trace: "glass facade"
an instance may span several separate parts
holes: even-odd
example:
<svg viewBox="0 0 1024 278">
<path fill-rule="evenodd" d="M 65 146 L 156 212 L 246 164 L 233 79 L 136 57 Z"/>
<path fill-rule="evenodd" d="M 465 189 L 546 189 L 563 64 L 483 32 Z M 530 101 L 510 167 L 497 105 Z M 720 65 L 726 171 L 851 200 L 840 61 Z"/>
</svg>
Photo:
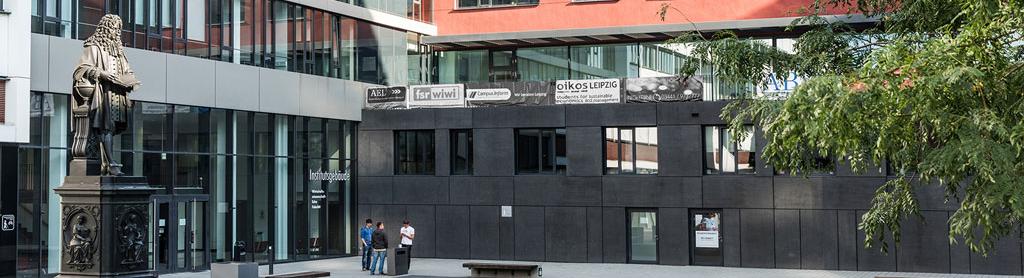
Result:
<svg viewBox="0 0 1024 278">
<path fill-rule="evenodd" d="M 396 15 L 423 22 L 433 22 L 432 6 L 433 0 L 336 0 L 344 2 Z"/>
<path fill-rule="evenodd" d="M 378 84 L 407 84 L 409 63 L 407 49 L 419 48 L 418 35 L 331 13 L 280 0 L 81 0 L 32 0 L 33 8 L 32 32 L 82 40 L 92 35 L 101 17 L 108 13 L 120 15 L 123 23 L 122 41 L 129 47 L 241 64 Z"/>
<path fill-rule="evenodd" d="M 537 5 L 539 2 L 539 0 L 457 0 L 457 8 L 480 8 L 495 7 L 514 6 L 533 5 Z"/>
<path fill-rule="evenodd" d="M 354 254 L 353 238 L 355 143 L 356 122 L 190 106 L 135 102 L 132 118 L 128 131 L 116 137 L 114 147 L 127 175 L 145 175 L 158 191 L 154 197 L 151 266 L 158 271 L 204 270 L 212 262 L 230 260 L 233 242 L 246 242 L 247 261 L 268 262 L 272 245 L 277 261 L 297 260 Z M 20 276 L 33 277 L 57 273 L 61 256 L 59 250 L 60 230 L 47 224 L 59 222 L 59 196 L 51 190 L 60 186 L 67 174 L 69 130 L 68 95 L 33 93 L 31 100 L 31 143 L 20 146 L 19 183 L 20 219 L 18 233 L 18 272 Z"/>
</svg>

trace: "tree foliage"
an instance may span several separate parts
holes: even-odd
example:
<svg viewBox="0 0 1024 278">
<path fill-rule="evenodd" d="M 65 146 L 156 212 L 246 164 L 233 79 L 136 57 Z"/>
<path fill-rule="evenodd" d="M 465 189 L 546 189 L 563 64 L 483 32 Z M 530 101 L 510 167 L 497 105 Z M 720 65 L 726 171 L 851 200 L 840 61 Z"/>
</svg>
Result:
<svg viewBox="0 0 1024 278">
<path fill-rule="evenodd" d="M 918 196 L 922 186 L 941 186 L 947 201 L 958 205 L 948 224 L 951 243 L 962 239 L 973 251 L 987 254 L 998 240 L 1019 229 L 1024 218 L 1024 0 L 819 0 L 799 11 L 803 15 L 788 28 L 792 31 L 800 28 L 793 52 L 780 51 L 765 43 L 740 38 L 729 31 L 712 34 L 693 33 L 672 41 L 690 43 L 693 52 L 682 74 L 692 74 L 702 65 L 713 64 L 721 81 L 754 84 L 751 96 L 728 103 L 722 114 L 733 128 L 754 123 L 762 128 L 767 142 L 762 158 L 778 170 L 789 172 L 808 172 L 819 166 L 809 159 L 816 156 L 831 157 L 860 172 L 887 164 L 894 178 L 880 185 L 858 228 L 866 233 L 865 245 L 879 244 L 887 252 L 886 235 L 899 241 L 900 222 L 920 213 Z M 775 76 L 786 76 L 793 71 L 806 79 L 784 99 L 755 94 L 756 88 L 767 84 Z M 864 16 L 878 20 L 870 26 L 852 26 L 841 20 L 849 16 Z M 825 11 L 845 11 L 846 15 L 824 16 Z M 746 136 L 742 128 L 734 128 L 735 136 Z M 677 8 L 663 7 L 662 14 L 671 9 L 686 14 Z"/>
</svg>

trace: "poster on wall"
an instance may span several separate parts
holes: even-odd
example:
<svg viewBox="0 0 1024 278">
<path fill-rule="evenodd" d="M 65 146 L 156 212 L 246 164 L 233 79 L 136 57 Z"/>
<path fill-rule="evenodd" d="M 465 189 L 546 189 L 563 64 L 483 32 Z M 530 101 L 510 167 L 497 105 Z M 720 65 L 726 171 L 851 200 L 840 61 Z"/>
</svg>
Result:
<svg viewBox="0 0 1024 278">
<path fill-rule="evenodd" d="M 466 84 L 466 95 L 467 105 L 471 107 L 478 107 L 536 105 L 549 105 L 554 104 L 554 89 L 551 82 L 529 81 L 523 82 L 506 82 L 478 83 Z"/>
<path fill-rule="evenodd" d="M 671 102 L 700 101 L 703 95 L 703 83 L 700 79 L 693 77 L 671 76 L 669 77 L 657 77 L 635 78 L 626 79 L 624 92 L 625 98 L 625 102 L 630 103 Z"/>
<path fill-rule="evenodd" d="M 558 80 L 555 85 L 555 104 L 585 104 L 608 103 L 617 103 L 621 102 L 620 79 L 593 79 L 591 80 Z"/>
<path fill-rule="evenodd" d="M 409 87 L 408 108 L 425 108 L 448 107 L 465 107 L 465 93 L 463 84 L 444 84 L 440 85 L 418 85 Z"/>
<path fill-rule="evenodd" d="M 365 107 L 369 109 L 399 109 L 406 108 L 406 98 L 407 92 L 405 86 L 398 86 L 394 87 L 379 87 L 367 88 L 366 93 L 366 100 Z"/>
<path fill-rule="evenodd" d="M 707 213 L 699 213 L 694 215 L 694 232 L 695 230 L 694 246 L 700 248 L 719 248 L 720 237 L 719 230 L 720 219 L 718 214 L 713 212 Z"/>
</svg>

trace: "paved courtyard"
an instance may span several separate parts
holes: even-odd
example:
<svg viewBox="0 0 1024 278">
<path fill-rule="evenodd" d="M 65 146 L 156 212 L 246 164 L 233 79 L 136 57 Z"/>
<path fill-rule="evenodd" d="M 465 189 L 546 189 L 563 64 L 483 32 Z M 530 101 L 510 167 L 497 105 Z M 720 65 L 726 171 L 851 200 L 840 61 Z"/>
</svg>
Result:
<svg viewBox="0 0 1024 278">
<path fill-rule="evenodd" d="M 966 277 L 1020 277 L 1016 276 L 950 274 L 918 273 L 868 272 L 775 269 L 716 267 L 647 265 L 623 264 L 557 263 L 545 262 L 521 262 L 541 265 L 543 277 L 629 277 L 652 278 L 671 277 L 732 278 L 737 277 L 794 278 L 863 278 L 886 277 L 932 277 L 943 278 Z M 358 257 L 344 258 L 299 262 L 275 265 L 275 274 L 299 271 L 330 271 L 333 277 L 369 277 L 368 273 L 360 271 L 360 261 Z M 468 277 L 469 271 L 461 266 L 463 262 L 490 262 L 482 260 L 426 259 L 413 259 L 409 275 L 402 276 L 407 278 L 422 277 Z M 210 277 L 210 272 L 163 274 L 162 277 L 175 278 Z M 268 266 L 260 266 L 260 275 L 268 274 Z"/>
</svg>

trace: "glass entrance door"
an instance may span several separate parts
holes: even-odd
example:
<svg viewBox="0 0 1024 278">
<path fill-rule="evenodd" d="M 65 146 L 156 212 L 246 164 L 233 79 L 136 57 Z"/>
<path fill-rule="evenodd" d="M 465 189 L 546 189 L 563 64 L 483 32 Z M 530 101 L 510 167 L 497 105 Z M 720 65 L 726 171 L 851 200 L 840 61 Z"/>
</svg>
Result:
<svg viewBox="0 0 1024 278">
<path fill-rule="evenodd" d="M 657 240 L 658 242 L 657 221 L 657 212 L 653 209 L 632 209 L 628 210 L 629 217 L 628 222 L 630 242 L 629 247 L 629 263 L 657 263 L 658 259 Z"/>
<path fill-rule="evenodd" d="M 163 273 L 204 270 L 209 268 L 209 251 L 206 240 L 207 229 L 206 231 L 207 221 L 206 217 L 208 201 L 205 196 L 160 196 L 154 197 L 153 206 L 154 214 L 152 238 L 153 248 L 151 259 L 154 269 L 158 273 Z"/>
<path fill-rule="evenodd" d="M 691 259 L 693 265 L 719 266 L 723 266 L 722 248 L 724 241 L 721 235 L 722 223 L 721 210 L 702 210 L 692 210 L 689 219 L 691 230 L 690 235 L 693 242 L 691 245 Z"/>
</svg>

